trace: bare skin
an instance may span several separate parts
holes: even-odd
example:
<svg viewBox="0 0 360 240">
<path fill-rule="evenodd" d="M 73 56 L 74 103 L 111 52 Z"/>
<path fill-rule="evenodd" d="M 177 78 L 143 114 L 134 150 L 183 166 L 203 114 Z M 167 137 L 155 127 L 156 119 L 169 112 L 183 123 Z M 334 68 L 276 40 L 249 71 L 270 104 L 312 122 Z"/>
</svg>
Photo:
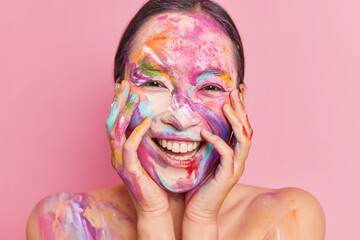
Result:
<svg viewBox="0 0 360 240">
<path fill-rule="evenodd" d="M 220 210 L 218 221 L 219 239 L 244 239 L 249 240 L 256 239 L 272 239 L 276 240 L 285 239 L 324 239 L 324 216 L 321 207 L 316 199 L 308 193 L 300 189 L 294 188 L 276 189 L 269 189 L 240 184 L 236 184 L 230 192 L 224 202 Z M 99 202 L 110 203 L 123 213 L 120 219 L 115 215 L 106 219 L 107 224 L 117 225 L 121 228 L 121 232 L 115 236 L 111 236 L 110 239 L 137 239 L 136 221 L 137 217 L 135 208 L 133 204 L 130 196 L 124 184 L 120 184 L 115 186 L 88 193 L 96 200 L 92 203 L 98 205 Z M 39 204 L 29 218 L 27 226 L 27 239 L 43 239 L 38 224 L 38 212 L 46 211 L 46 206 L 49 197 Z M 170 208 L 174 223 L 174 231 L 176 234 L 176 239 L 181 239 L 181 223 L 183 216 L 184 206 L 184 202 L 174 200 L 174 196 L 169 196 L 169 200 Z M 97 210 L 96 214 L 104 216 L 105 208 Z M 60 216 L 66 214 L 64 210 L 55 213 Z M 75 239 L 70 234 L 69 239 Z M 95 209 L 99 208 L 96 206 L 91 206 Z M 58 204 L 64 204 L 59 201 Z"/>
<path fill-rule="evenodd" d="M 276 190 L 237 184 L 244 170 L 245 163 L 250 149 L 253 132 L 246 111 L 244 100 L 245 85 L 237 82 L 237 64 L 232 50 L 234 46 L 230 40 L 217 26 L 212 19 L 201 13 L 184 14 L 174 12 L 152 18 L 135 39 L 129 55 L 130 61 L 124 81 L 119 79 L 115 89 L 114 103 L 106 125 L 112 153 L 112 165 L 124 183 L 110 188 L 83 194 L 56 194 L 43 199 L 35 208 L 27 223 L 27 239 L 182 239 L 186 240 L 197 239 L 324 239 L 324 216 L 318 201 L 302 189 L 290 188 Z M 163 140 L 173 143 L 173 150 L 162 146 Z M 185 152 L 175 151 L 175 144 L 185 146 Z M 230 133 L 235 134 L 233 146 Z"/>
</svg>

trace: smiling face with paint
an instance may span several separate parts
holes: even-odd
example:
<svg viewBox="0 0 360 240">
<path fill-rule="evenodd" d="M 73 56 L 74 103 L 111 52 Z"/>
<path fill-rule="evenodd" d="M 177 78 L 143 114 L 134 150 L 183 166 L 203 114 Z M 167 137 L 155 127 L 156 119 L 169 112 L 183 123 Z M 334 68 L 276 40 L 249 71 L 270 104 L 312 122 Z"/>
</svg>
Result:
<svg viewBox="0 0 360 240">
<path fill-rule="evenodd" d="M 160 185 L 173 192 L 185 192 L 195 187 L 211 173 L 218 161 L 219 155 L 212 145 L 204 141 L 200 134 L 200 129 L 206 129 L 221 137 L 224 141 L 229 142 L 232 130 L 222 111 L 222 106 L 229 102 L 229 92 L 237 87 L 237 66 L 233 44 L 226 34 L 220 29 L 214 20 L 203 13 L 199 12 L 189 13 L 173 12 L 155 16 L 148 20 L 141 28 L 131 43 L 126 70 L 125 81 L 129 81 L 131 86 L 131 94 L 138 94 L 140 103 L 132 118 L 127 132 L 127 136 L 148 116 L 153 119 L 152 125 L 140 144 L 138 151 L 138 156 L 142 164 L 151 177 Z"/>
</svg>

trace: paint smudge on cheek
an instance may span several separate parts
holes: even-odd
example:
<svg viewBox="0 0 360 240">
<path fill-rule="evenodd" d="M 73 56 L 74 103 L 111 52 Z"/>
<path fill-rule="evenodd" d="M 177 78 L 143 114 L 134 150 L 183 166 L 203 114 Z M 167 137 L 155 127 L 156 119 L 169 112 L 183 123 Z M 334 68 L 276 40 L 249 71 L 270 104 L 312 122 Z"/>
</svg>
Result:
<svg viewBox="0 0 360 240">
<path fill-rule="evenodd" d="M 220 137 L 226 142 L 229 136 L 229 126 L 222 112 L 215 112 L 213 109 L 206 106 L 201 103 L 196 102 L 191 105 L 191 109 L 198 111 L 203 117 L 206 120 L 210 127 L 212 132 Z"/>
</svg>

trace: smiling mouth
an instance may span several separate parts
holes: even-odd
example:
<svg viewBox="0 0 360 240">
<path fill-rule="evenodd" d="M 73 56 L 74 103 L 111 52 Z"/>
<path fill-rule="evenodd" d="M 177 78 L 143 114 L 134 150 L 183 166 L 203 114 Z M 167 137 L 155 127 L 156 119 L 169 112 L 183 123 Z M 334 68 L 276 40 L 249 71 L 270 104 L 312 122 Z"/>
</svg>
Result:
<svg viewBox="0 0 360 240">
<path fill-rule="evenodd" d="M 170 165 L 174 167 L 179 167 L 184 168 L 192 166 L 196 161 L 197 157 L 197 153 L 199 153 L 203 145 L 203 141 L 179 141 L 164 139 L 153 139 L 153 140 L 161 151 L 160 150 L 160 155 L 162 155 L 164 161 Z"/>
</svg>

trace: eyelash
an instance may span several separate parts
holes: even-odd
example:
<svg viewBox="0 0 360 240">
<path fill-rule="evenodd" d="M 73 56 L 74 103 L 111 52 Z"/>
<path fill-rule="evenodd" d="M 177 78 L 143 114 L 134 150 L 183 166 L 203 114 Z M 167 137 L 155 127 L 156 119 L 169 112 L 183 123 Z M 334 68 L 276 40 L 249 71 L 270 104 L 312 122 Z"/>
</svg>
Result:
<svg viewBox="0 0 360 240">
<path fill-rule="evenodd" d="M 167 88 L 166 87 L 166 86 L 160 82 L 156 81 L 148 81 L 144 83 L 139 86 L 148 87 L 156 88 L 161 87 Z"/>
<path fill-rule="evenodd" d="M 148 81 L 140 85 L 140 86 L 144 87 L 159 88 L 161 87 L 166 88 L 166 87 L 163 83 L 156 81 Z M 220 86 L 216 85 L 206 85 L 200 89 L 200 91 L 202 90 L 207 91 L 222 92 L 226 91 Z"/>
<path fill-rule="evenodd" d="M 199 90 L 212 91 L 219 91 L 223 92 L 225 91 L 221 86 L 215 85 L 208 85 L 203 87 Z"/>
</svg>

